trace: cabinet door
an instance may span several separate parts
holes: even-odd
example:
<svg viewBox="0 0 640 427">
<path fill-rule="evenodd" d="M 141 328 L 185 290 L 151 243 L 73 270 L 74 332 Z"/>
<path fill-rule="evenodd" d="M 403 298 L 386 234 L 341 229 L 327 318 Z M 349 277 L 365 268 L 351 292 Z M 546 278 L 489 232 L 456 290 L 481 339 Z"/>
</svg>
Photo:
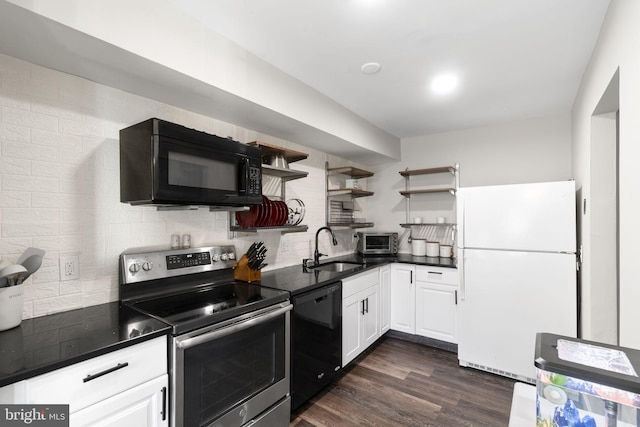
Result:
<svg viewBox="0 0 640 427">
<path fill-rule="evenodd" d="M 342 366 L 345 366 L 363 350 L 361 334 L 362 334 L 362 306 L 359 292 L 347 298 L 343 299 L 342 313 Z"/>
<path fill-rule="evenodd" d="M 363 343 L 362 350 L 367 348 L 376 341 L 380 335 L 379 320 L 378 298 L 379 292 L 379 286 L 375 285 L 362 292 L 361 301 L 363 301 L 364 307 L 364 314 L 362 317 L 362 333 Z"/>
<path fill-rule="evenodd" d="M 379 303 L 380 335 L 382 335 L 390 329 L 390 303 L 391 305 L 390 296 L 391 274 L 391 267 L 388 265 L 380 268 L 380 286 Z"/>
<path fill-rule="evenodd" d="M 394 330 L 411 334 L 415 334 L 415 292 L 414 285 L 415 267 L 411 265 L 394 264 L 391 268 L 391 317 L 391 329 Z"/>
<path fill-rule="evenodd" d="M 25 380 L 26 403 L 38 404 L 42 402 L 65 404 L 70 404 L 70 412 L 74 413 L 99 402 L 104 401 L 125 391 L 152 380 L 167 373 L 167 338 L 162 336 L 96 357 Z"/>
<path fill-rule="evenodd" d="M 168 375 L 160 377 L 118 394 L 108 399 L 85 408 L 70 415 L 70 425 L 75 427 L 88 426 L 113 427 L 168 427 Z"/>
<path fill-rule="evenodd" d="M 453 343 L 457 343 L 456 334 L 456 300 L 457 296 L 455 287 L 444 285 L 421 282 L 416 282 L 416 334 L 423 336 Z"/>
</svg>

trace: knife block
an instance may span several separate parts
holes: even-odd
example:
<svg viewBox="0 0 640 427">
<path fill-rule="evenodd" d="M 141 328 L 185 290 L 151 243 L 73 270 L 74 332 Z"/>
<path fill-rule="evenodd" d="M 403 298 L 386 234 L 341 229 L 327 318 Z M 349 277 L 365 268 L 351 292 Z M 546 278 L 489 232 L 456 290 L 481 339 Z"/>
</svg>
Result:
<svg viewBox="0 0 640 427">
<path fill-rule="evenodd" d="M 251 269 L 248 265 L 248 259 L 244 254 L 238 261 L 233 273 L 234 280 L 238 280 L 248 282 L 257 281 L 261 280 L 261 271 Z"/>
</svg>

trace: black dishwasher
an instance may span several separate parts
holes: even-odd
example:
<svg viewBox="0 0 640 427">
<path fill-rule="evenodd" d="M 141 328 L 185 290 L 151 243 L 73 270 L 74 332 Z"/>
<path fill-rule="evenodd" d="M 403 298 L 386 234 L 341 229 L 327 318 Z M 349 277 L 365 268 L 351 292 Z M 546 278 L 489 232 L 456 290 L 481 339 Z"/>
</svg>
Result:
<svg viewBox="0 0 640 427">
<path fill-rule="evenodd" d="M 292 411 L 298 408 L 328 384 L 337 375 L 341 368 L 342 348 L 342 319 L 341 315 L 342 299 L 341 281 L 293 297 L 293 309 L 291 329 L 292 336 L 291 383 Z"/>
</svg>

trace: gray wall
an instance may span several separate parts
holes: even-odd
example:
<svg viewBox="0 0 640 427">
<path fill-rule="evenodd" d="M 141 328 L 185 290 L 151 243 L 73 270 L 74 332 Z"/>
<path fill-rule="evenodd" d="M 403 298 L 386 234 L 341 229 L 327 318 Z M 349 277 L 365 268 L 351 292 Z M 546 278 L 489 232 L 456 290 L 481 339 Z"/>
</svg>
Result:
<svg viewBox="0 0 640 427">
<path fill-rule="evenodd" d="M 570 115 L 566 113 L 542 118 L 406 139 L 402 140 L 402 161 L 380 167 L 376 171 L 376 175 L 370 179 L 370 186 L 376 192 L 368 203 L 368 210 L 377 230 L 404 232 L 398 225 L 405 222 L 405 199 L 399 193 L 405 186 L 404 179 L 398 172 L 406 168 L 417 169 L 453 165 L 457 162 L 460 166 L 460 187 L 564 180 L 571 179 L 571 128 Z M 425 222 L 435 222 L 436 216 L 446 216 L 448 222 L 455 222 L 455 198 L 445 193 L 414 196 L 411 201 L 412 211 L 411 216 L 421 216 Z M 445 185 L 452 182 L 452 176 L 443 175 L 417 178 L 413 181 L 418 187 Z M 410 252 L 409 246 L 404 242 L 400 251 Z"/>
</svg>

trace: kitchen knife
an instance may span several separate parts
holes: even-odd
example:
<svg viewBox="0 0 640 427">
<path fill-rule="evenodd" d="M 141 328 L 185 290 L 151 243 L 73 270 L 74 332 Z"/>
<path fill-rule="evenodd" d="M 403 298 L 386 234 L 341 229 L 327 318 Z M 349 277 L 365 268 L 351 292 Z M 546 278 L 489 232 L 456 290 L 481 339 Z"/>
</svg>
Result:
<svg viewBox="0 0 640 427">
<path fill-rule="evenodd" d="M 257 242 L 254 242 L 249 248 L 247 252 L 246 251 L 247 258 L 251 259 L 253 257 L 257 250 Z"/>
</svg>

